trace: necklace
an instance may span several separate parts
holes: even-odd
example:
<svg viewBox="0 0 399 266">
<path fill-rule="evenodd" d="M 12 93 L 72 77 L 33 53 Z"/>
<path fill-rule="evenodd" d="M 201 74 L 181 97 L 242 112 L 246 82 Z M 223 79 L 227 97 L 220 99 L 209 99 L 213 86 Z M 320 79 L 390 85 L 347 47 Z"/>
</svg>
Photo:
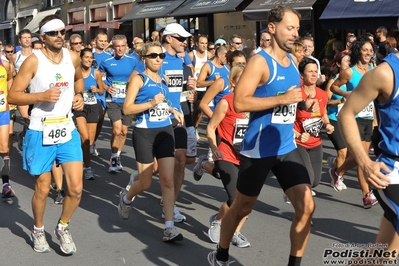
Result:
<svg viewBox="0 0 399 266">
<path fill-rule="evenodd" d="M 356 67 L 360 70 L 365 71 L 369 68 L 366 66 L 359 66 L 359 64 L 356 64 Z"/>
<path fill-rule="evenodd" d="M 57 65 L 60 64 L 63 58 L 63 53 L 61 53 L 61 55 L 59 59 L 57 61 L 49 57 L 49 54 L 48 56 L 47 51 L 45 54 L 44 50 L 42 51 L 44 55 L 45 55 L 47 59 L 49 59 L 52 63 Z"/>
</svg>

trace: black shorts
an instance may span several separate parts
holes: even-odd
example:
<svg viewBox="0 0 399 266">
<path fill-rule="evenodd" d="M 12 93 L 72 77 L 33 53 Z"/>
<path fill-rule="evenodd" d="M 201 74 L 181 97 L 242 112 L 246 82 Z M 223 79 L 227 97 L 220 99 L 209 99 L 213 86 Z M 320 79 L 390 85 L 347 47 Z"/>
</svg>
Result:
<svg viewBox="0 0 399 266">
<path fill-rule="evenodd" d="M 140 163 L 147 164 L 154 162 L 154 157 L 158 159 L 170 157 L 174 157 L 174 142 L 173 129 L 171 125 L 166 127 L 158 128 L 139 128 L 135 127 L 133 131 L 133 147 L 135 151 L 135 155 L 136 161 Z"/>
<path fill-rule="evenodd" d="M 369 142 L 371 142 L 372 133 L 373 129 L 373 120 L 370 119 L 356 118 L 356 120 L 359 130 L 360 136 L 362 141 Z"/>
<path fill-rule="evenodd" d="M 133 120 L 134 115 L 125 115 L 123 112 L 123 103 L 121 103 L 107 102 L 107 113 L 111 123 L 113 123 L 119 120 L 122 120 L 122 124 L 126 126 L 130 126 Z"/>
<path fill-rule="evenodd" d="M 84 107 L 82 111 L 78 111 L 74 110 L 73 111 L 75 118 L 81 117 L 85 117 L 88 124 L 89 123 L 98 123 L 99 117 L 99 109 L 98 104 L 93 104 L 95 105 L 84 105 Z"/>
<path fill-rule="evenodd" d="M 175 145 L 175 149 L 187 149 L 187 138 L 188 138 L 186 129 L 184 127 L 178 126 L 177 125 L 178 123 L 176 119 L 172 119 L 173 130 L 174 132 Z"/>
<path fill-rule="evenodd" d="M 270 171 L 272 171 L 276 177 L 281 187 L 284 191 L 296 185 L 303 184 L 310 184 L 310 181 L 308 173 L 300 154 L 297 149 L 295 149 L 289 153 L 281 156 L 277 156 L 262 158 L 249 158 L 240 154 L 240 167 L 238 175 L 237 190 L 244 195 L 252 197 L 254 196 L 258 196 Z"/>
<path fill-rule="evenodd" d="M 332 134 L 327 134 L 328 137 L 332 143 L 334 147 L 337 151 L 340 150 L 347 148 L 346 142 L 345 141 L 341 133 L 341 131 L 338 122 L 333 120 L 330 120 L 331 125 L 334 126 L 334 130 Z"/>
<path fill-rule="evenodd" d="M 387 220 L 391 222 L 397 233 L 399 233 L 399 192 L 399 185 L 397 184 L 392 184 L 388 186 L 383 190 L 375 190 L 374 193 L 377 199 L 384 211 L 384 216 Z"/>
<path fill-rule="evenodd" d="M 237 182 L 238 178 L 239 166 L 234 164 L 233 163 L 221 160 L 214 161 L 215 165 L 215 170 L 219 173 L 224 187 L 228 196 L 228 200 L 226 202 L 229 207 L 231 206 L 236 195 L 236 190 Z"/>
</svg>

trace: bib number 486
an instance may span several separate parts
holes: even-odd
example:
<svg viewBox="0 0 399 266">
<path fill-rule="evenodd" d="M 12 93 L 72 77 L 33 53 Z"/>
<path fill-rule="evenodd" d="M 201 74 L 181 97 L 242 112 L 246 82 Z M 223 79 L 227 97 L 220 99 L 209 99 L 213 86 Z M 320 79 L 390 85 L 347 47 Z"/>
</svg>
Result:
<svg viewBox="0 0 399 266">
<path fill-rule="evenodd" d="M 48 137 L 52 139 L 59 139 L 60 137 L 62 138 L 66 137 L 67 134 L 66 129 L 67 128 L 64 128 L 60 129 L 54 129 L 50 130 L 50 133 L 49 131 Z"/>
</svg>

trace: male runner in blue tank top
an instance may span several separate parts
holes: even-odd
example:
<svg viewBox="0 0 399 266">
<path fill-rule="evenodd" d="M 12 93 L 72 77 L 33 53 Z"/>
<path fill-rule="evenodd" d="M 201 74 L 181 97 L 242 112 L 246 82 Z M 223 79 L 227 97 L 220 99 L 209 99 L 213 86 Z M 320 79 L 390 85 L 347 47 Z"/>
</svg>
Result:
<svg viewBox="0 0 399 266">
<path fill-rule="evenodd" d="M 384 257 L 380 259 L 392 260 L 397 257 L 397 252 L 399 249 L 399 225 L 398 220 L 399 208 L 399 136 L 397 133 L 399 126 L 398 114 L 399 116 L 399 53 L 392 53 L 383 59 L 382 63 L 376 68 L 370 71 L 365 74 L 356 88 L 351 94 L 339 114 L 338 120 L 344 137 L 349 148 L 356 160 L 366 179 L 375 190 L 375 194 L 384 212 L 376 242 L 388 246 L 384 249 L 391 252 L 389 258 Z M 372 161 L 363 147 L 356 121 L 355 115 L 364 109 L 372 101 L 374 101 L 378 119 L 378 126 L 381 137 L 378 146 L 382 150 L 382 154 L 378 157 L 376 162 Z"/>
<path fill-rule="evenodd" d="M 298 108 L 308 109 L 314 112 L 320 109 L 317 100 L 310 100 L 302 101 L 299 74 L 295 63 L 289 53 L 298 35 L 300 16 L 298 12 L 287 6 L 278 6 L 269 11 L 268 22 L 268 29 L 272 37 L 271 48 L 268 53 L 262 51 L 253 57 L 249 61 L 235 90 L 234 107 L 237 112 L 250 112 L 249 124 L 241 147 L 240 166 L 238 177 L 236 198 L 223 219 L 218 249 L 208 254 L 208 262 L 212 265 L 228 265 L 229 256 L 228 251 L 232 237 L 240 220 L 250 213 L 270 171 L 274 173 L 280 185 L 293 204 L 295 212 L 291 227 L 290 234 L 291 245 L 288 266 L 299 266 L 310 234 L 311 218 L 315 207 L 311 192 L 309 176 L 294 141 L 293 124 L 295 118 L 297 105 L 300 101 Z"/>
</svg>

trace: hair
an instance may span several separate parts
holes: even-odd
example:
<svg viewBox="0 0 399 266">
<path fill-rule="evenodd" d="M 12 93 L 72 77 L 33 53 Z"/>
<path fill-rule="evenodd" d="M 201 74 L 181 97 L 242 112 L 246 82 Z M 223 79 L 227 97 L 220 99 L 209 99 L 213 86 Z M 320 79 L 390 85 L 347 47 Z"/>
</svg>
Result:
<svg viewBox="0 0 399 266">
<path fill-rule="evenodd" d="M 305 48 L 303 44 L 299 41 L 296 40 L 294 43 L 294 44 L 291 50 L 291 54 L 293 54 L 297 52 L 301 49 L 304 50 Z"/>
<path fill-rule="evenodd" d="M 4 47 L 4 51 L 6 47 L 9 47 L 13 49 L 14 51 L 14 45 L 12 44 L 5 44 Z"/>
<path fill-rule="evenodd" d="M 48 22 L 55 19 L 59 19 L 62 20 L 60 16 L 56 14 L 52 14 L 54 15 L 49 15 L 45 17 L 40 21 L 39 26 L 39 32 L 41 28 L 41 27 L 47 23 Z"/>
<path fill-rule="evenodd" d="M 208 41 L 208 37 L 205 35 L 198 35 L 197 37 L 196 35 L 195 42 L 195 43 L 199 43 L 200 38 L 206 38 Z"/>
<path fill-rule="evenodd" d="M 364 36 L 370 39 L 371 38 L 373 38 L 374 41 L 374 35 L 372 33 L 368 32 L 363 35 Z"/>
<path fill-rule="evenodd" d="M 80 58 L 82 58 L 85 54 L 87 52 L 91 52 L 89 53 L 93 54 L 92 49 L 88 48 L 85 48 L 81 50 L 80 53 Z"/>
<path fill-rule="evenodd" d="M 397 46 L 397 42 L 395 38 L 393 37 L 387 37 L 386 41 L 386 45 L 387 44 L 391 47 L 396 48 Z"/>
<path fill-rule="evenodd" d="M 209 50 L 209 46 L 213 45 L 214 46 L 215 46 L 214 42 L 208 41 L 207 47 Z"/>
<path fill-rule="evenodd" d="M 278 23 L 282 21 L 286 12 L 291 12 L 298 16 L 299 20 L 301 20 L 301 15 L 300 13 L 289 6 L 284 6 L 278 5 L 269 11 L 268 17 L 267 19 L 268 23 Z"/>
<path fill-rule="evenodd" d="M 227 48 L 224 46 L 219 46 L 215 51 L 215 56 L 218 57 L 218 54 L 221 53 L 227 53 Z"/>
<path fill-rule="evenodd" d="M 112 41 L 113 44 L 115 42 L 113 41 L 120 40 L 126 40 L 127 42 L 127 39 L 125 35 L 121 34 L 118 34 L 113 36 L 111 41 Z"/>
<path fill-rule="evenodd" d="M 309 36 L 306 36 L 301 39 L 301 43 L 303 43 L 303 41 L 307 40 L 312 42 L 313 44 L 314 42 L 313 38 Z"/>
<path fill-rule="evenodd" d="M 39 39 L 37 40 L 36 40 L 31 43 L 31 47 L 33 48 L 36 43 L 40 43 L 41 45 L 45 44 Z"/>
<path fill-rule="evenodd" d="M 231 66 L 234 59 L 234 58 L 239 57 L 244 57 L 246 60 L 247 58 L 246 54 L 243 51 L 237 50 L 234 51 L 228 54 L 227 61 L 227 63 Z"/>
<path fill-rule="evenodd" d="M 230 89 L 233 88 L 232 82 L 230 81 L 235 80 L 236 76 L 237 76 L 243 72 L 245 68 L 245 66 L 240 64 L 241 65 L 237 65 L 231 68 L 229 76 L 229 87 Z"/>
<path fill-rule="evenodd" d="M 141 44 L 137 44 L 135 49 L 134 50 L 141 58 L 141 53 L 143 48 L 145 44 L 146 43 L 139 43 Z M 156 42 L 155 40 L 155 42 L 159 44 L 159 42 Z"/>
<path fill-rule="evenodd" d="M 104 35 L 108 36 L 108 34 L 104 31 L 98 31 L 95 36 L 95 39 L 97 39 L 99 35 Z"/>
<path fill-rule="evenodd" d="M 234 39 L 234 38 L 238 38 L 242 39 L 242 37 L 241 36 L 237 34 L 234 34 L 229 38 L 229 42 L 232 43 Z"/>
<path fill-rule="evenodd" d="M 72 42 L 73 44 L 73 40 L 76 38 L 80 38 L 82 41 L 82 38 L 80 34 L 72 34 L 69 39 L 71 44 Z"/>
<path fill-rule="evenodd" d="M 154 47 L 158 47 L 162 48 L 161 44 L 158 42 L 148 42 L 146 43 L 142 46 L 140 56 L 143 57 L 147 54 L 149 48 Z"/>
<path fill-rule="evenodd" d="M 301 61 L 298 66 L 298 69 L 301 74 L 303 74 L 305 69 L 308 64 L 315 64 L 317 67 L 317 62 L 313 59 L 306 57 L 304 57 Z"/>
<path fill-rule="evenodd" d="M 342 60 L 345 56 L 350 56 L 349 52 L 347 51 L 342 51 L 340 52 L 339 52 L 334 56 L 331 67 L 331 76 L 329 77 L 334 78 L 340 71 L 340 66 L 339 68 L 338 63 L 341 64 Z"/>
<path fill-rule="evenodd" d="M 353 39 L 357 40 L 356 39 L 356 36 L 354 35 L 350 35 L 346 37 L 346 43 L 353 42 L 354 40 Z"/>
<path fill-rule="evenodd" d="M 380 26 L 382 27 L 377 28 L 376 32 L 377 30 L 377 32 L 381 32 L 383 36 L 386 36 L 388 32 L 387 28 L 384 26 Z"/>
<path fill-rule="evenodd" d="M 28 29 L 21 29 L 23 30 L 19 31 L 18 35 L 18 39 L 21 39 L 22 37 L 22 35 L 27 34 L 29 34 L 32 38 L 32 34 L 30 30 Z"/>
<path fill-rule="evenodd" d="M 352 45 L 350 51 L 351 57 L 350 62 L 351 66 L 354 66 L 360 59 L 360 51 L 363 46 L 367 43 L 370 43 L 373 49 L 374 54 L 375 53 L 377 48 L 377 46 L 371 41 L 367 35 L 361 35 Z"/>
<path fill-rule="evenodd" d="M 345 50 L 345 46 L 343 42 L 340 40 L 335 40 L 332 45 L 334 47 L 335 47 L 338 52 L 340 52 L 344 50 Z"/>
</svg>

